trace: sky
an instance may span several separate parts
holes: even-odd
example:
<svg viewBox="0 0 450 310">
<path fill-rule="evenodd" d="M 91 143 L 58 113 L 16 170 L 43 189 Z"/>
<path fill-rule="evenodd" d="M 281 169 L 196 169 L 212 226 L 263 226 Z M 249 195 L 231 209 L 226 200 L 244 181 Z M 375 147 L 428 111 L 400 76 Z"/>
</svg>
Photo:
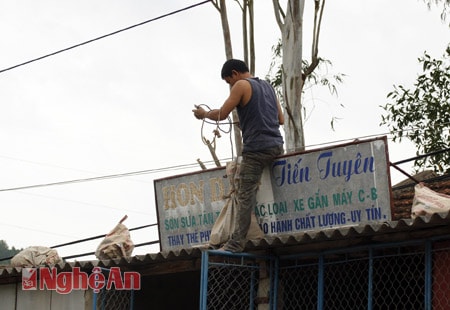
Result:
<svg viewBox="0 0 450 310">
<path fill-rule="evenodd" d="M 201 169 L 196 163 L 198 158 L 212 167 L 211 156 L 201 137 L 212 138 L 213 127 L 201 129 L 202 123 L 194 118 L 191 111 L 194 105 L 206 104 L 212 108 L 220 107 L 229 92 L 228 85 L 220 79 L 220 69 L 226 57 L 218 11 L 209 3 L 192 8 L 10 70 L 6 69 L 193 5 L 202 1 L 88 0 L 69 1 L 51 0 L 0 0 L 0 209 L 0 238 L 18 249 L 36 245 L 51 246 L 108 233 L 124 215 L 128 215 L 125 225 L 130 228 L 157 223 L 153 180 Z M 326 2 L 319 45 L 319 55 L 333 63 L 327 74 L 345 73 L 344 83 L 338 86 L 338 96 L 330 95 L 327 90 L 319 87 L 307 89 L 304 99 L 306 111 L 305 140 L 308 149 L 347 142 L 357 138 L 370 138 L 388 135 L 389 161 L 395 162 L 416 156 L 415 147 L 406 140 L 393 143 L 386 126 L 380 126 L 383 105 L 387 103 L 386 95 L 397 85 L 412 86 L 421 69 L 417 59 L 426 51 L 433 57 L 440 59 L 449 41 L 450 28 L 440 20 L 440 8 L 429 9 L 421 0 L 342 0 Z M 255 3 L 256 55 L 256 76 L 265 77 L 269 70 L 273 48 L 281 34 L 274 18 L 271 0 Z M 240 13 L 235 1 L 228 1 L 234 58 L 243 58 L 240 33 Z M 304 58 L 309 58 L 312 18 L 311 1 L 307 1 L 304 14 Z M 101 239 L 58 249 L 60 256 L 94 252 Z M 158 240 L 157 227 L 130 232 L 134 244 Z M 223 164 L 232 156 L 229 136 L 217 140 L 216 151 Z M 133 255 L 159 252 L 159 245 L 135 248 Z M 392 185 L 402 181 L 406 177 L 391 169 Z M 410 163 L 400 167 L 412 173 Z M 336 118 L 333 129 L 330 125 L 331 118 Z M 77 260 L 94 259 L 88 255 Z"/>
</svg>

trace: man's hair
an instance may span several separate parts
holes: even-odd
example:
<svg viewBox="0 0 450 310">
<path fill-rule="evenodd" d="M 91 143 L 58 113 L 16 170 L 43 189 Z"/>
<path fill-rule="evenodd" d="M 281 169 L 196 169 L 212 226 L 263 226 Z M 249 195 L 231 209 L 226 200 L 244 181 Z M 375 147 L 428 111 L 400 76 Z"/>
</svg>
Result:
<svg viewBox="0 0 450 310">
<path fill-rule="evenodd" d="M 228 59 L 224 64 L 221 71 L 221 75 L 222 79 L 232 76 L 232 71 L 235 70 L 240 73 L 244 73 L 249 72 L 249 69 L 246 63 L 240 60 L 234 59 Z"/>
</svg>

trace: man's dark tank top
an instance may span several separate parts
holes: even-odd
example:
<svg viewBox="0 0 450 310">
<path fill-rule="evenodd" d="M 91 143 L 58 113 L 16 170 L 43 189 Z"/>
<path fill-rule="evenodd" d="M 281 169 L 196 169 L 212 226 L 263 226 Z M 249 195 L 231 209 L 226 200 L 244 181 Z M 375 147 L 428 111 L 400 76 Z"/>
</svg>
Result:
<svg viewBox="0 0 450 310">
<path fill-rule="evenodd" d="M 252 89 L 252 95 L 248 103 L 244 106 L 238 105 L 237 109 L 243 140 L 243 152 L 248 152 L 259 151 L 278 146 L 283 144 L 283 139 L 280 132 L 278 115 L 277 100 L 275 93 L 271 85 L 266 81 L 254 77 L 245 79 L 250 82 Z"/>
</svg>

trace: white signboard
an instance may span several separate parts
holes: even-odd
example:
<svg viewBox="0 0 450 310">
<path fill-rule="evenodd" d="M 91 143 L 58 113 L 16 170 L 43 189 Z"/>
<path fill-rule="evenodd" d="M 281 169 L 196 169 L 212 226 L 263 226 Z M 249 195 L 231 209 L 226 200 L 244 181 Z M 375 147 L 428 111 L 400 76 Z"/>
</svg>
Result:
<svg viewBox="0 0 450 310">
<path fill-rule="evenodd" d="M 261 228 L 266 235 L 293 234 L 305 231 L 329 229 L 375 222 L 391 221 L 391 188 L 389 174 L 388 156 L 386 137 L 368 140 L 280 157 L 264 172 L 255 210 L 256 215 Z M 159 224 L 161 250 L 172 250 L 193 247 L 208 243 L 211 229 L 225 202 L 223 196 L 229 192 L 229 181 L 225 176 L 225 168 L 209 170 L 154 181 Z"/>
</svg>

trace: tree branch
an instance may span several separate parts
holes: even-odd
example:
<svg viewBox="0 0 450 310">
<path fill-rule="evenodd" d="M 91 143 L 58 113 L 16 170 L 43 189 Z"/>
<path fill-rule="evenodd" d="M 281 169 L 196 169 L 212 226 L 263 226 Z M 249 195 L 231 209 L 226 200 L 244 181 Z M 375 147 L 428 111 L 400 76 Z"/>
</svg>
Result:
<svg viewBox="0 0 450 310">
<path fill-rule="evenodd" d="M 273 0 L 274 13 L 275 15 L 276 21 L 281 31 L 283 29 L 284 23 L 285 15 L 279 3 L 279 0 Z"/>
<path fill-rule="evenodd" d="M 314 26 L 313 29 L 313 38 L 312 47 L 311 62 L 309 66 L 305 68 L 304 72 L 302 75 L 302 79 L 305 81 L 308 76 L 312 73 L 319 64 L 318 51 L 318 45 L 321 25 L 323 13 L 325 2 L 325 0 L 322 0 L 322 5 L 320 4 L 321 0 L 315 0 Z"/>
</svg>

